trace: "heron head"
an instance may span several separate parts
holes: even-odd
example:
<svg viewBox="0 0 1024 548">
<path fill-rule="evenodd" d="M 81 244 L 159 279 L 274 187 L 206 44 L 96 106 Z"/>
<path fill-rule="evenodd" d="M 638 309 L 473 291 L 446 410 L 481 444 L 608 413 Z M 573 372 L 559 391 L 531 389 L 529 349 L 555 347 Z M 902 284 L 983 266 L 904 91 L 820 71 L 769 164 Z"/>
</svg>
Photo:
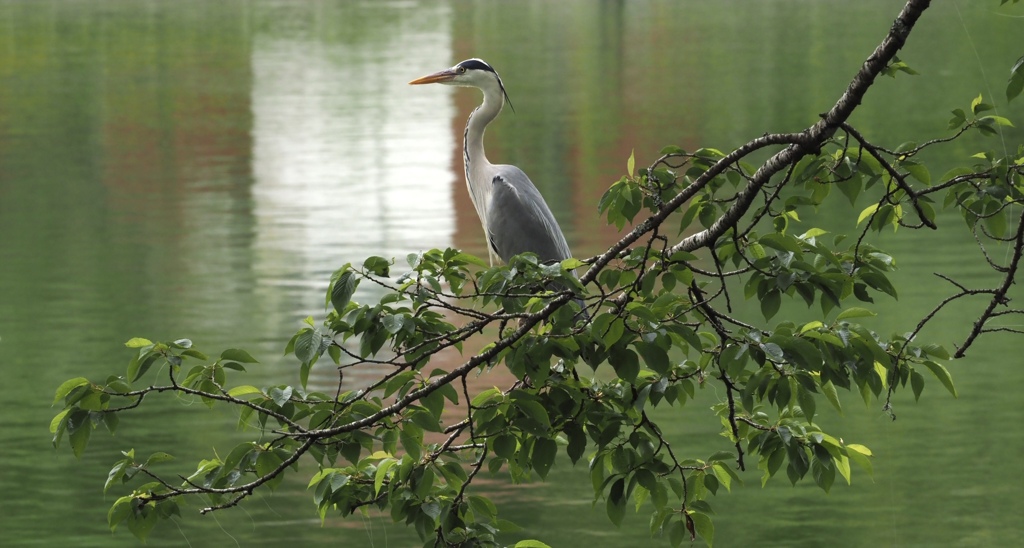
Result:
<svg viewBox="0 0 1024 548">
<path fill-rule="evenodd" d="M 475 87 L 487 93 L 497 93 L 512 107 L 511 103 L 500 77 L 491 65 L 478 58 L 473 58 L 461 62 L 450 68 L 412 80 L 409 84 L 414 85 L 433 83 L 466 87 Z"/>
</svg>

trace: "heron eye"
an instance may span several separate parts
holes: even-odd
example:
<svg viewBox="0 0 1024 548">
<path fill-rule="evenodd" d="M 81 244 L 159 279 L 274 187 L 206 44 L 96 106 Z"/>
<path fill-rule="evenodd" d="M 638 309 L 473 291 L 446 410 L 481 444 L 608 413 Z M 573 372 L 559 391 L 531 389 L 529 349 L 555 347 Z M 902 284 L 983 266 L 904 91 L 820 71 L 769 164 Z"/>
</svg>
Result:
<svg viewBox="0 0 1024 548">
<path fill-rule="evenodd" d="M 464 73 L 466 72 L 466 68 L 462 66 L 460 66 L 459 69 L 459 73 Z"/>
</svg>

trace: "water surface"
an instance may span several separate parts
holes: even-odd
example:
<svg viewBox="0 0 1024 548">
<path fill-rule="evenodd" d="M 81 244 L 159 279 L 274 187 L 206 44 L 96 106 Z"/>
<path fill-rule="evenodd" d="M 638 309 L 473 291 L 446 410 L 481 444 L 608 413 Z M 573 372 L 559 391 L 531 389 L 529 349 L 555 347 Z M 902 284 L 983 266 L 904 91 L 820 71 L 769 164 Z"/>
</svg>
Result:
<svg viewBox="0 0 1024 548">
<path fill-rule="evenodd" d="M 111 462 L 131 446 L 140 454 L 173 448 L 183 467 L 214 450 L 229 450 L 235 437 L 232 417 L 189 402 L 162 402 L 125 418 L 116 438 L 97 431 L 83 459 L 50 448 L 46 427 L 56 410 L 47 406 L 58 383 L 73 376 L 101 378 L 128 363 L 122 342 L 135 335 L 164 340 L 187 336 L 212 353 L 237 345 L 261 357 L 245 383 L 296 383 L 295 364 L 280 353 L 302 318 L 323 316 L 323 292 L 333 269 L 371 254 L 394 256 L 452 244 L 482 254 L 483 235 L 462 183 L 460 141 L 465 118 L 480 99 L 475 91 L 405 83 L 469 57 L 483 57 L 501 72 L 514 105 L 487 132 L 490 159 L 523 167 L 545 194 L 577 255 L 595 254 L 619 236 L 596 216 L 596 203 L 635 149 L 639 166 L 651 161 L 663 145 L 733 147 L 766 131 L 798 131 L 829 107 L 889 25 L 898 7 L 887 1 L 567 2 L 139 2 L 117 1 L 38 2 L 0 1 L 0 365 L 7 388 L 0 409 L 6 420 L 0 507 L 5 545 L 129 546 L 137 543 L 128 531 L 107 532 L 105 511 L 122 491 L 100 492 Z M 830 538 L 840 545 L 1009 545 L 1024 533 L 1020 499 L 1023 408 L 1013 388 L 1024 382 L 1017 339 L 992 335 L 951 367 L 962 397 L 955 401 L 932 381 L 917 405 L 907 393 L 896 399 L 897 422 L 849 394 L 843 418 L 827 410 L 822 422 L 876 451 L 874 478 L 855 470 L 853 486 L 836 485 L 828 496 L 810 484 L 790 487 L 784 477 L 762 489 L 756 469 L 743 475 L 746 485 L 714 500 L 718 546 L 818 546 Z M 901 55 L 922 75 L 878 82 L 854 120 L 864 133 L 891 146 L 940 134 L 949 109 L 966 107 L 977 93 L 1000 96 L 1006 70 L 1018 56 L 1022 19 L 1001 15 L 994 2 L 936 3 Z M 414 533 L 377 519 L 317 520 L 305 483 L 297 480 L 236 510 L 201 518 L 189 507 L 177 523 L 160 525 L 149 542 L 156 546 L 304 545 L 403 546 L 418 544 Z M 582 542 L 611 546 L 648 546 L 646 511 L 615 529 L 593 501 L 585 469 L 559 462 L 546 482 L 512 488 L 498 480 L 485 486 L 509 517 L 555 547 Z M 930 271 L 982 285 L 986 269 L 971 240 L 922 234 L 906 240 L 880 236 L 902 265 L 900 301 L 878 303 L 877 331 L 910 330 L 921 311 L 949 291 Z M 722 395 L 709 389 L 696 404 L 661 412 L 679 445 L 705 455 L 728 446 L 702 412 Z M 924 335 L 944 342 L 961 341 L 980 303 L 967 303 L 938 318 Z M 960 142 L 935 159 L 938 167 L 987 147 L 1017 147 L 1022 133 L 1014 128 L 998 140 Z M 842 205 L 804 222 L 837 231 L 855 230 Z M 1021 105 L 998 112 L 1023 125 Z M 335 374 L 323 368 L 313 382 L 330 383 Z M 365 285 L 357 299 L 375 298 Z"/>
</svg>

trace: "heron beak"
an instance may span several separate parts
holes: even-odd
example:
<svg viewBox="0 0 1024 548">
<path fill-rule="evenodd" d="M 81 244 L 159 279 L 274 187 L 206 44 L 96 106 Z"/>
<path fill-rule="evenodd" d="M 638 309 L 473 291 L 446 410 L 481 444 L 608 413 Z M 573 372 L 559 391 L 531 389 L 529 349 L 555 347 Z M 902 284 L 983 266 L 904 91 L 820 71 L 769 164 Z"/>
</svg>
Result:
<svg viewBox="0 0 1024 548">
<path fill-rule="evenodd" d="M 421 77 L 409 82 L 410 85 L 416 85 L 434 83 L 443 83 L 448 82 L 454 79 L 458 73 L 453 69 L 449 68 L 426 76 Z"/>
</svg>

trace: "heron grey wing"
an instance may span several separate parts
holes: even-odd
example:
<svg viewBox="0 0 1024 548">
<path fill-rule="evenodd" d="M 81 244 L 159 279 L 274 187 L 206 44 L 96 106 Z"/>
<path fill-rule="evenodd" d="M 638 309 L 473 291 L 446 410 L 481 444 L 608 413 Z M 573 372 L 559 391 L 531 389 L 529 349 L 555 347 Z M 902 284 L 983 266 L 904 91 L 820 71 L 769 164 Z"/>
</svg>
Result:
<svg viewBox="0 0 1024 548">
<path fill-rule="evenodd" d="M 494 252 L 506 262 L 515 255 L 526 252 L 535 253 L 542 262 L 561 261 L 571 256 L 568 245 L 557 222 L 539 191 L 521 170 L 512 166 L 499 166 L 501 171 L 492 179 L 492 189 L 487 213 L 488 217 L 487 227 Z"/>
</svg>

